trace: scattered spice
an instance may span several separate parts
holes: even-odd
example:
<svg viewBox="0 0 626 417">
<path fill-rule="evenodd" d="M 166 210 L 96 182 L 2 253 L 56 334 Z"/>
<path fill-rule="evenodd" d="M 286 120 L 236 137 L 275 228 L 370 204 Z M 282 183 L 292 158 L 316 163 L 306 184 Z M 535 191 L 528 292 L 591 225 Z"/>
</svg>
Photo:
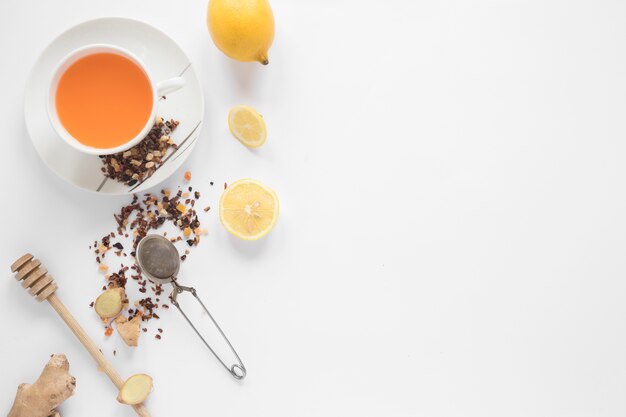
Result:
<svg viewBox="0 0 626 417">
<path fill-rule="evenodd" d="M 164 162 L 169 151 L 178 147 L 169 136 L 176 128 L 180 123 L 172 119 L 168 121 L 164 121 L 161 117 L 158 117 L 156 122 L 146 137 L 140 143 L 126 151 L 111 155 L 101 155 L 100 157 L 104 165 L 101 169 L 105 176 L 130 186 L 142 182 L 153 174 Z"/>
<path fill-rule="evenodd" d="M 185 181 L 189 182 L 191 180 L 192 176 L 190 171 L 186 171 L 184 174 L 184 177 Z"/>
<path fill-rule="evenodd" d="M 124 206 L 114 216 L 117 227 L 115 232 L 108 233 L 91 245 L 99 270 L 105 273 L 106 285 L 102 286 L 102 291 L 113 288 L 121 288 L 125 290 L 131 281 L 141 296 L 134 300 L 124 300 L 126 306 L 122 316 L 129 321 L 136 317 L 140 317 L 141 322 L 145 323 L 151 320 L 160 318 L 156 311 L 160 308 L 168 310 L 170 306 L 166 303 L 159 305 L 160 297 L 164 291 L 161 285 L 154 284 L 143 277 L 139 268 L 134 262 L 130 265 L 120 265 L 119 269 L 112 272 L 104 261 L 108 253 L 112 252 L 119 256 L 127 254 L 122 251 L 127 250 L 133 259 L 136 255 L 136 248 L 142 238 L 166 224 L 173 225 L 177 231 L 169 239 L 174 243 L 185 240 L 187 247 L 197 246 L 200 241 L 200 235 L 205 233 L 207 229 L 202 229 L 194 204 L 200 197 L 200 192 L 188 186 L 188 192 L 179 189 L 175 192 L 164 188 L 159 194 L 146 193 L 142 196 L 134 195 L 130 203 Z M 180 259 L 184 261 L 191 252 L 186 248 Z M 114 329 L 110 326 L 106 326 L 105 335 L 110 336 Z M 143 326 L 142 330 L 145 334 L 149 328 Z M 159 334 L 164 330 L 159 329 Z"/>
</svg>

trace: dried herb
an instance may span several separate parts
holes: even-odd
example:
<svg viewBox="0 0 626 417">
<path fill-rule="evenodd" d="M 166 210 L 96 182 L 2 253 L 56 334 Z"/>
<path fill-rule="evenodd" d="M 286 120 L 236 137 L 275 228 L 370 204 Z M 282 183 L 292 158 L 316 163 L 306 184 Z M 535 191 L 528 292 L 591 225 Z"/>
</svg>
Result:
<svg viewBox="0 0 626 417">
<path fill-rule="evenodd" d="M 125 184 L 131 186 L 143 181 L 154 173 L 164 162 L 169 151 L 178 148 L 169 135 L 174 131 L 180 122 L 174 120 L 164 121 L 159 116 L 156 122 L 146 137 L 138 144 L 126 151 L 111 155 L 101 155 L 100 157 L 104 165 L 101 169 L 105 176 Z"/>
<path fill-rule="evenodd" d="M 118 257 L 127 256 L 122 250 L 132 245 L 131 257 L 135 258 L 137 246 L 142 238 L 168 224 L 175 226 L 179 235 L 168 237 L 173 243 L 178 242 L 184 239 L 189 247 L 196 246 L 200 243 L 200 236 L 207 233 L 206 229 L 202 229 L 194 204 L 201 194 L 196 190 L 191 199 L 192 187 L 188 186 L 189 193 L 179 189 L 175 194 L 164 188 L 158 195 L 147 193 L 142 196 L 134 195 L 131 201 L 120 209 L 114 216 L 117 227 L 116 232 L 108 233 L 90 247 L 101 270 L 106 273 L 106 285 L 102 287 L 103 291 L 112 288 L 127 288 L 130 282 L 134 282 L 138 291 L 143 294 L 142 298 L 130 304 L 136 308 L 128 308 L 125 314 L 128 321 L 139 315 L 143 323 L 160 318 L 156 311 L 159 307 L 159 300 L 164 290 L 162 286 L 144 279 L 138 266 L 133 260 L 129 265 L 120 265 L 119 269 L 113 271 L 104 263 L 108 252 L 113 251 Z M 185 260 L 191 251 L 185 249 L 181 259 Z M 122 243 L 118 239 L 131 239 L 130 243 Z M 110 334 L 114 330 L 107 326 L 106 333 Z M 162 309 L 169 309 L 169 305 L 161 304 Z M 148 328 L 141 328 L 146 333 Z"/>
</svg>

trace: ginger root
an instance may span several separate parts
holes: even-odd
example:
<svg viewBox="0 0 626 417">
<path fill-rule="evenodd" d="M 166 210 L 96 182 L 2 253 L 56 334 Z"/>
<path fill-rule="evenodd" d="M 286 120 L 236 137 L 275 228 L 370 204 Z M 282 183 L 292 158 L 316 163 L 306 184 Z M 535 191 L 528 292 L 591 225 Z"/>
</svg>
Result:
<svg viewBox="0 0 626 417">
<path fill-rule="evenodd" d="M 32 384 L 23 383 L 18 386 L 16 397 L 13 405 L 7 417 L 47 417 L 53 415 L 58 416 L 57 407 L 68 398 L 73 395 L 76 383 L 75 378 L 69 374 L 69 363 L 64 354 L 54 354 L 50 359 L 36 382 Z"/>
<path fill-rule="evenodd" d="M 134 405 L 144 402 L 152 390 L 153 386 L 152 378 L 148 375 L 144 374 L 135 374 L 127 379 L 120 390 L 117 400 L 121 403 L 125 404 Z"/>
<path fill-rule="evenodd" d="M 125 316 L 120 316 L 115 319 L 116 324 L 118 333 L 124 341 L 128 346 L 134 347 L 138 346 L 138 340 L 140 332 L 141 314 L 138 314 L 129 321 L 127 319 Z"/>
<path fill-rule="evenodd" d="M 95 303 L 94 308 L 97 314 L 103 319 L 110 319 L 116 317 L 122 311 L 124 304 L 125 293 L 123 288 L 111 288 L 102 293 L 96 300 Z"/>
</svg>

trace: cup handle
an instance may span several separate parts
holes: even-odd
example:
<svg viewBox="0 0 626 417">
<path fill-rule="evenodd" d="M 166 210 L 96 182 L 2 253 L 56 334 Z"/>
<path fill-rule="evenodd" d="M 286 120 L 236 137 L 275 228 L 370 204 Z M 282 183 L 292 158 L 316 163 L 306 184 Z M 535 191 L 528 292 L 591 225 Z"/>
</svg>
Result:
<svg viewBox="0 0 626 417">
<path fill-rule="evenodd" d="M 170 79 L 159 82 L 156 87 L 158 97 L 165 96 L 183 87 L 185 83 L 184 78 L 180 77 L 175 77 Z"/>
</svg>

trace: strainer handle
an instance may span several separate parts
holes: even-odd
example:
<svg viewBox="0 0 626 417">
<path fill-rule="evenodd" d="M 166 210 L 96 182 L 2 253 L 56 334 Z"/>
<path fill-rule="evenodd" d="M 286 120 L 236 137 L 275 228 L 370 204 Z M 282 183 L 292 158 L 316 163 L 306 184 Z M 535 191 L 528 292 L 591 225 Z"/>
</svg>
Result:
<svg viewBox="0 0 626 417">
<path fill-rule="evenodd" d="M 245 378 L 247 374 L 247 371 L 239 356 L 226 336 L 211 314 L 198 296 L 196 290 L 192 287 L 187 287 L 179 285 L 174 279 L 172 282 L 174 289 L 170 296 L 171 303 L 177 308 L 206 346 L 224 367 L 235 379 L 240 380 Z M 238 363 L 234 364 L 229 367 L 218 355 L 209 344 L 195 326 L 180 306 L 177 300 L 178 295 L 186 291 L 191 293 L 207 314 L 218 331 L 236 358 Z"/>
</svg>

